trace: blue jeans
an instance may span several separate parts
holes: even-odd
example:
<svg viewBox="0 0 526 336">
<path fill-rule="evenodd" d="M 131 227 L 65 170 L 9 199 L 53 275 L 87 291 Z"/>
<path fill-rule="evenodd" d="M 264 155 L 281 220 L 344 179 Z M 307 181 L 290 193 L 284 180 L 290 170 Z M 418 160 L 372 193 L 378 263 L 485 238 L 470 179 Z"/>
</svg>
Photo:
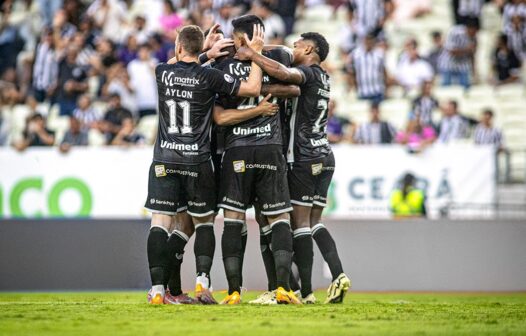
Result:
<svg viewBox="0 0 526 336">
<path fill-rule="evenodd" d="M 470 71 L 451 71 L 447 70 L 449 71 L 443 71 L 441 72 L 442 78 L 442 86 L 449 86 L 453 84 L 458 84 L 462 86 L 466 89 L 468 89 L 469 88 L 471 84 L 470 79 Z"/>
<path fill-rule="evenodd" d="M 373 104 L 379 104 L 383 101 L 385 97 L 383 93 L 378 93 L 380 94 L 376 94 L 367 96 L 359 96 L 359 99 L 362 100 L 368 100 Z"/>
</svg>

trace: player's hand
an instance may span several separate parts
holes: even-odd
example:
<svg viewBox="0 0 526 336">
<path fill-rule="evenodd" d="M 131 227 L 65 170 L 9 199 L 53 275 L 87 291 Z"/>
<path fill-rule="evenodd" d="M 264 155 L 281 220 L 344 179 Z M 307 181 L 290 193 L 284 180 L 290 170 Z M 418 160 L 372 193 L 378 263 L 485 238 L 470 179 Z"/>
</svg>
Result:
<svg viewBox="0 0 526 336">
<path fill-rule="evenodd" d="M 250 60 L 254 52 L 255 51 L 246 46 L 243 46 L 239 48 L 236 53 L 235 58 L 241 60 L 241 61 Z"/>
<path fill-rule="evenodd" d="M 207 50 L 211 48 L 214 44 L 216 42 L 221 39 L 222 36 L 217 31 L 220 27 L 220 25 L 216 23 L 212 27 L 206 37 L 203 46 L 203 50 Z"/>
<path fill-rule="evenodd" d="M 229 47 L 234 46 L 234 42 L 232 39 L 226 38 L 225 39 L 221 39 L 217 41 L 213 44 L 212 48 L 206 52 L 208 59 L 215 59 L 226 55 L 230 52 L 222 49 Z"/>
<path fill-rule="evenodd" d="M 265 116 L 272 116 L 276 114 L 279 110 L 279 106 L 270 102 L 269 101 L 273 95 L 269 94 L 258 104 L 258 108 L 261 110 L 260 115 Z"/>
<path fill-rule="evenodd" d="M 260 25 L 254 25 L 253 31 L 253 35 L 252 39 L 249 39 L 247 34 L 244 34 L 245 43 L 246 45 L 257 53 L 261 53 L 263 49 L 264 43 L 264 28 Z"/>
</svg>

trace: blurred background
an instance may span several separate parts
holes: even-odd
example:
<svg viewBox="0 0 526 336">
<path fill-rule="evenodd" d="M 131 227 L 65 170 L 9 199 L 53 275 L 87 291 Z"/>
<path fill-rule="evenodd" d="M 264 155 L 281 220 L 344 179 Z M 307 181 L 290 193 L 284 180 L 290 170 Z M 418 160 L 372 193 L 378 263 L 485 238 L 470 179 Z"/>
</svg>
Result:
<svg viewBox="0 0 526 336">
<path fill-rule="evenodd" d="M 173 57 L 177 28 L 194 23 L 206 30 L 217 22 L 228 37 L 231 33 L 230 19 L 251 12 L 265 20 L 267 43 L 291 45 L 302 32 L 315 31 L 325 35 L 332 50 L 323 66 L 331 75 L 331 101 L 327 130 L 338 164 L 329 193 L 326 221 L 334 231 L 345 263 L 359 290 L 525 290 L 526 188 L 526 102 L 523 61 L 526 57 L 526 0 L 329 0 L 325 1 L 157 0 L 1 0 L 0 4 L 0 253 L 0 289 L 144 288 L 148 285 L 145 256 L 148 215 L 143 209 L 147 187 L 147 174 L 157 127 L 155 65 Z M 255 223 L 251 223 L 249 283 L 263 289 Z M 326 272 L 318 255 L 314 284 L 324 287 Z M 219 287 L 224 286 L 220 258 L 215 266 Z M 186 262 L 187 280 L 192 278 L 192 262 Z M 9 256 L 19 257 L 15 264 Z"/>
</svg>

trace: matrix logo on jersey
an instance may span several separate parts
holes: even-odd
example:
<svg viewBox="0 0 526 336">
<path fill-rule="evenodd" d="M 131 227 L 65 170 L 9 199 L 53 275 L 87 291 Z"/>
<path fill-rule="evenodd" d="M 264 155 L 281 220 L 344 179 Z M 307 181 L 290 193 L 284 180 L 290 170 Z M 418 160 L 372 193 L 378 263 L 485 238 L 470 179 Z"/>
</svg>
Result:
<svg viewBox="0 0 526 336">
<path fill-rule="evenodd" d="M 163 165 L 155 165 L 155 173 L 156 177 L 163 177 L 167 175 L 166 173 L 165 166 Z"/>
<path fill-rule="evenodd" d="M 161 140 L 160 148 L 161 147 L 162 148 L 175 150 L 182 151 L 198 151 L 199 148 L 197 143 L 191 144 L 180 144 L 173 142 L 169 142 L 165 140 Z"/>
<path fill-rule="evenodd" d="M 237 62 L 239 63 L 231 64 L 229 66 L 229 73 L 236 75 L 238 77 L 247 77 L 251 70 L 251 66 L 249 65 L 245 65 L 241 63 Z"/>
<path fill-rule="evenodd" d="M 189 86 L 193 87 L 200 84 L 200 83 L 199 79 L 186 77 L 177 77 L 174 72 L 164 70 L 161 76 L 161 81 L 167 86 L 173 86 L 177 85 L 184 86 Z"/>
<path fill-rule="evenodd" d="M 248 127 L 249 128 L 241 127 L 235 127 L 233 130 L 233 134 L 238 135 L 251 135 L 255 134 L 258 136 L 265 136 L 270 135 L 271 131 L 271 126 L 272 125 L 268 124 L 267 125 L 259 127 L 252 128 Z"/>
</svg>

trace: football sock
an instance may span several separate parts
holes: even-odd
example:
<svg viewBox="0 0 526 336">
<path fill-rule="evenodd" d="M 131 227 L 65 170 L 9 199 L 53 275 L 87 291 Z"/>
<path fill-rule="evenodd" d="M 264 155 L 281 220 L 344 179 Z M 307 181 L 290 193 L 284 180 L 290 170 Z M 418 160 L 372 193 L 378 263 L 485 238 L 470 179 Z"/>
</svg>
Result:
<svg viewBox="0 0 526 336">
<path fill-rule="evenodd" d="M 268 281 L 268 290 L 271 291 L 275 290 L 277 288 L 276 281 L 276 270 L 273 256 L 270 243 L 271 243 L 271 234 L 272 232 L 270 226 L 266 226 L 261 228 L 260 229 L 260 247 L 264 265 Z"/>
<path fill-rule="evenodd" d="M 231 294 L 235 291 L 240 292 L 241 282 L 242 237 L 241 233 L 243 226 L 243 220 L 238 220 L 225 218 L 224 225 L 224 229 L 221 242 L 224 266 L 229 288 L 227 294 Z"/>
<path fill-rule="evenodd" d="M 183 232 L 178 230 L 174 230 L 171 235 L 167 242 L 169 262 L 170 268 L 170 274 L 168 282 L 168 288 L 170 289 L 170 293 L 175 296 L 182 294 L 181 283 L 181 266 L 183 261 L 184 249 L 189 239 L 189 237 Z"/>
<path fill-rule="evenodd" d="M 194 252 L 196 259 L 196 271 L 198 276 L 205 276 L 210 280 L 210 273 L 212 265 L 215 249 L 215 238 L 213 226 L 213 223 L 203 223 L 195 226 L 195 232 L 196 236 L 194 246 Z"/>
<path fill-rule="evenodd" d="M 243 286 L 243 267 L 244 257 L 246 249 L 248 233 L 246 221 L 243 221 L 243 226 L 241 232 L 241 245 L 242 249 L 241 252 L 240 271 L 241 280 L 240 281 L 240 285 Z"/>
<path fill-rule="evenodd" d="M 324 259 L 327 263 L 331 272 L 332 277 L 334 281 L 343 272 L 343 268 L 337 251 L 336 245 L 332 237 L 326 228 L 322 223 L 317 223 L 312 229 L 312 236 L 316 242 Z"/>
<path fill-rule="evenodd" d="M 147 251 L 150 274 L 152 286 L 164 285 L 165 277 L 165 273 L 168 266 L 167 247 L 168 232 L 164 228 L 153 226 L 150 230 L 147 242 Z"/>
<path fill-rule="evenodd" d="M 282 287 L 289 292 L 290 288 L 289 281 L 292 258 L 292 236 L 290 232 L 290 222 L 287 220 L 279 220 L 271 224 L 272 234 L 271 243 L 275 265 L 276 273 L 276 281 L 277 287 Z"/>
<path fill-rule="evenodd" d="M 301 284 L 301 294 L 303 298 L 312 293 L 312 287 L 311 283 L 313 260 L 313 245 L 310 227 L 300 228 L 293 231 L 293 239 L 294 259 L 298 268 Z"/>
</svg>

